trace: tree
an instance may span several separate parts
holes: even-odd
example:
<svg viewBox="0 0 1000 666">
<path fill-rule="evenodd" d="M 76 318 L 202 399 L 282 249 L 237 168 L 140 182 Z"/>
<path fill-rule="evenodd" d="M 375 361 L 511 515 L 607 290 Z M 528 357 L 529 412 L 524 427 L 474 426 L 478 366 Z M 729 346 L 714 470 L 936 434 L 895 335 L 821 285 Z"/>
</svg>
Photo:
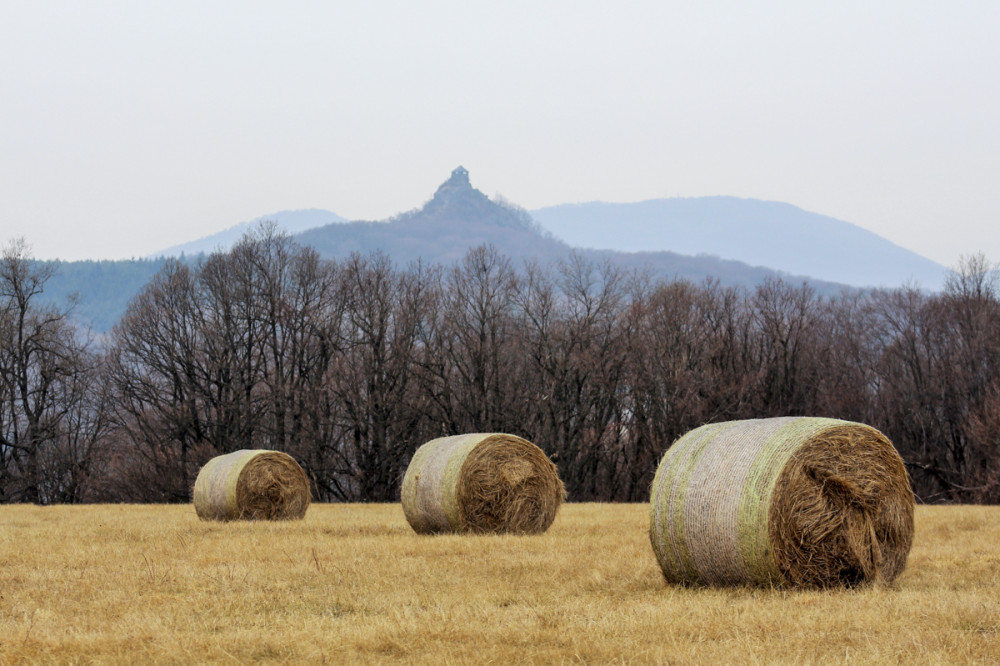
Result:
<svg viewBox="0 0 1000 666">
<path fill-rule="evenodd" d="M 519 403 L 523 392 L 517 381 L 519 355 L 512 349 L 517 345 L 514 315 L 517 279 L 509 260 L 490 246 L 480 246 L 469 251 L 460 263 L 449 270 L 443 281 L 437 280 L 432 298 L 435 307 L 426 311 L 423 341 L 419 358 L 423 386 L 435 407 L 432 419 L 441 424 L 442 434 L 457 434 L 465 432 L 490 432 L 507 429 L 521 412 Z"/>
<path fill-rule="evenodd" d="M 127 449 L 117 452 L 123 461 L 119 474 L 137 493 L 127 499 L 150 501 L 186 501 L 196 470 L 192 453 L 198 445 L 217 435 L 210 426 L 212 393 L 209 387 L 211 372 L 207 366 L 204 317 L 199 301 L 196 277 L 190 266 L 170 259 L 142 292 L 133 299 L 121 321 L 112 331 L 109 355 L 109 376 L 114 389 L 114 419 Z"/>
<path fill-rule="evenodd" d="M 402 476 L 410 455 L 427 438 L 426 407 L 417 391 L 414 374 L 419 332 L 425 313 L 429 277 L 419 265 L 405 272 L 395 270 L 387 256 L 377 253 L 366 259 L 356 255 L 350 258 L 341 272 L 342 288 L 347 298 L 341 335 L 345 352 L 337 356 L 326 378 L 333 394 L 337 434 L 325 445 L 324 454 L 337 462 L 343 482 L 337 486 L 343 500 L 390 501 L 397 499 Z"/>
<path fill-rule="evenodd" d="M 622 439 L 627 436 L 626 367 L 635 324 L 627 306 L 626 274 L 608 264 L 598 266 L 575 254 L 559 265 L 554 279 L 535 268 L 530 270 L 520 297 L 523 316 L 524 356 L 531 361 L 531 381 L 524 384 L 537 389 L 532 416 L 527 422 L 530 433 L 556 461 L 571 497 L 578 500 L 620 498 L 630 495 L 630 490 L 620 488 Z"/>
<path fill-rule="evenodd" d="M 72 302 L 64 309 L 37 304 L 53 271 L 52 265 L 32 262 L 25 241 L 17 240 L 6 246 L 0 258 L 0 501 L 47 503 L 58 501 L 79 501 L 84 495 L 91 466 L 100 454 L 100 444 L 107 425 L 103 390 L 99 375 L 100 359 L 89 351 L 87 342 L 81 339 L 71 320 Z"/>
<path fill-rule="evenodd" d="M 761 398 L 757 408 L 757 416 L 778 416 L 806 414 L 815 401 L 818 382 L 815 367 L 810 363 L 818 319 L 817 310 L 819 302 L 813 289 L 805 284 L 795 288 L 779 279 L 769 278 L 757 287 L 752 303 L 757 326 L 760 361 L 763 372 L 758 394 Z"/>
</svg>

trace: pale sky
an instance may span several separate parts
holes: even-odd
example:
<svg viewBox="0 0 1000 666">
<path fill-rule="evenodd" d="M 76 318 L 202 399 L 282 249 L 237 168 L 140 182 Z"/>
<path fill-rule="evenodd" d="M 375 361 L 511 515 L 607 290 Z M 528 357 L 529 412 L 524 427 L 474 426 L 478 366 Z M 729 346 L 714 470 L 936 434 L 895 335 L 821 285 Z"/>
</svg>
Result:
<svg viewBox="0 0 1000 666">
<path fill-rule="evenodd" d="M 122 258 L 142 256 L 281 209 L 324 208 L 350 219 L 380 219 L 422 205 L 458 164 L 468 168 L 474 186 L 491 196 L 497 193 L 527 208 L 596 200 L 623 202 L 673 196 L 727 195 L 781 201 L 854 223 L 946 265 L 977 250 L 1000 262 L 1000 3 L 963 1 L 809 2 L 530 1 L 484 2 L 16 2 L 0 0 L 0 241 L 25 236 L 38 258 Z"/>
</svg>

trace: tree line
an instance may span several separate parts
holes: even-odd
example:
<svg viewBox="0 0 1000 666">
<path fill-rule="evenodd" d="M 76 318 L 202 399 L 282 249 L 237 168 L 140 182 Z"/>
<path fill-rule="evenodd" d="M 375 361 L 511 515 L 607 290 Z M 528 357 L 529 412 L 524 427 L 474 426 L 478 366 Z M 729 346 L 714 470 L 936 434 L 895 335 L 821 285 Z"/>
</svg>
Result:
<svg viewBox="0 0 1000 666">
<path fill-rule="evenodd" d="M 981 255 L 964 260 L 941 294 L 912 289 L 846 290 L 836 298 L 819 296 L 808 286 L 771 278 L 752 289 L 659 280 L 573 257 L 554 266 L 518 265 L 489 246 L 474 248 L 455 266 L 397 265 L 379 253 L 331 262 L 264 225 L 227 252 L 215 253 L 196 265 L 169 260 L 132 302 L 110 335 L 96 340 L 72 324 L 72 302 L 62 309 L 39 302 L 52 268 L 31 261 L 23 242 L 9 244 L 0 263 L 0 502 L 187 502 L 198 469 L 213 456 L 244 448 L 272 448 L 292 454 L 308 472 L 318 501 L 397 501 L 403 473 L 416 447 L 432 438 L 468 432 L 509 432 L 540 445 L 556 463 L 572 501 L 645 501 L 656 465 L 669 445 L 688 430 L 711 421 L 791 415 L 827 416 L 869 423 L 890 436 L 906 462 L 917 496 L 925 502 L 999 502 L 1000 498 L 1000 294 L 996 271 Z"/>
</svg>

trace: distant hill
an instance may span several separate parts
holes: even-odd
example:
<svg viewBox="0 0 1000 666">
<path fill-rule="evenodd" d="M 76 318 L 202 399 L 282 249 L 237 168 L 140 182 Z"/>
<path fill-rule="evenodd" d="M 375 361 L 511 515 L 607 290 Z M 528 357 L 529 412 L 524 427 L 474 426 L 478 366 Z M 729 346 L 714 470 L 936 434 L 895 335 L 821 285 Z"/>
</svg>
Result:
<svg viewBox="0 0 1000 666">
<path fill-rule="evenodd" d="M 721 196 L 717 197 L 660 199 L 621 204 L 597 202 L 554 206 L 532 211 L 531 215 L 542 227 L 573 246 L 610 249 L 628 252 L 667 250 L 686 255 L 707 254 L 822 280 L 852 285 L 897 287 L 911 281 L 926 289 L 937 290 L 942 287 L 947 271 L 945 267 L 853 224 L 807 211 L 785 203 Z"/>
<path fill-rule="evenodd" d="M 73 312 L 74 319 L 83 327 L 99 333 L 107 332 L 117 323 L 132 297 L 142 289 L 164 264 L 165 259 L 78 261 L 71 262 L 53 261 L 55 273 L 45 286 L 41 301 L 62 308 L 72 294 L 78 294 L 78 299 Z"/>
<path fill-rule="evenodd" d="M 354 252 L 366 253 L 379 248 L 401 264 L 421 258 L 429 263 L 452 263 L 462 258 L 469 249 L 487 243 L 518 262 L 526 258 L 548 263 L 566 258 L 575 250 L 571 245 L 548 234 L 527 212 L 512 205 L 493 201 L 471 185 L 467 170 L 458 166 L 422 208 L 402 214 L 384 222 L 357 222 L 333 224 L 309 230 L 296 236 L 297 242 L 314 247 L 321 255 L 330 258 L 343 258 Z M 767 268 L 750 266 L 740 262 L 704 256 L 685 256 L 672 252 L 627 252 L 585 249 L 577 252 L 587 258 L 600 262 L 607 261 L 626 269 L 647 269 L 656 277 L 688 279 L 696 282 L 714 276 L 724 283 L 751 286 L 778 272 Z M 838 293 L 842 286 L 813 280 L 816 286 L 826 293 Z M 797 282 L 807 278 L 786 276 Z"/>
<path fill-rule="evenodd" d="M 568 258 L 573 251 L 594 262 L 647 271 L 654 277 L 699 282 L 712 277 L 727 285 L 754 286 L 770 276 L 779 275 L 794 283 L 808 281 L 822 294 L 837 295 L 846 285 L 803 275 L 817 275 L 811 264 L 793 273 L 703 254 L 706 248 L 691 245 L 690 236 L 697 237 L 699 231 L 639 231 L 638 216 L 616 215 L 615 204 L 591 204 L 542 210 L 537 219 L 516 205 L 492 200 L 471 185 L 467 170 L 458 166 L 424 206 L 381 222 L 347 222 L 331 212 L 318 210 L 285 211 L 237 225 L 221 233 L 162 251 L 156 260 L 57 262 L 57 273 L 47 287 L 44 299 L 61 303 L 69 293 L 78 292 L 77 318 L 99 333 L 109 330 L 119 319 L 130 300 L 164 264 L 164 256 L 184 254 L 190 261 L 199 261 L 199 255 L 228 247 L 261 220 L 274 220 L 302 245 L 310 245 L 326 258 L 344 258 L 355 252 L 384 251 L 400 267 L 419 258 L 428 263 L 453 264 L 472 248 L 489 243 L 520 267 L 526 259 L 546 264 Z M 577 249 L 543 228 L 544 223 L 570 237 L 579 236 L 573 243 L 595 245 L 606 236 L 610 249 Z M 720 205 L 729 202 L 737 211 L 756 204 L 781 207 L 786 205 L 714 197 Z M 675 245 L 691 254 L 655 250 L 673 236 Z M 773 242 L 779 232 L 769 228 L 756 233 Z M 821 246 L 827 242 L 815 231 L 812 242 Z M 569 220 L 570 234 L 560 227 L 558 220 Z M 746 214 L 729 216 L 750 224 Z M 870 264 L 880 263 L 867 249 Z M 825 266 L 820 252 L 814 265 Z M 609 220 L 616 220 L 609 231 Z"/>
<path fill-rule="evenodd" d="M 170 247 L 150 255 L 150 258 L 187 255 L 208 254 L 218 250 L 227 251 L 247 232 L 263 221 L 274 221 L 279 228 L 292 235 L 313 228 L 347 220 L 329 211 L 318 209 L 306 209 L 304 210 L 282 211 L 237 224 L 215 234 L 193 241 Z"/>
<path fill-rule="evenodd" d="M 396 263 L 402 265 L 419 258 L 427 262 L 449 263 L 461 259 L 470 248 L 488 243 L 514 258 L 527 257 L 549 259 L 565 255 L 569 250 L 567 245 L 545 233 L 526 212 L 507 205 L 497 204 L 471 185 L 466 169 L 458 166 L 423 207 L 380 222 L 362 221 L 327 225 L 297 234 L 295 238 L 300 244 L 313 246 L 324 258 L 343 258 L 354 252 L 366 253 L 378 249 L 391 256 Z"/>
</svg>

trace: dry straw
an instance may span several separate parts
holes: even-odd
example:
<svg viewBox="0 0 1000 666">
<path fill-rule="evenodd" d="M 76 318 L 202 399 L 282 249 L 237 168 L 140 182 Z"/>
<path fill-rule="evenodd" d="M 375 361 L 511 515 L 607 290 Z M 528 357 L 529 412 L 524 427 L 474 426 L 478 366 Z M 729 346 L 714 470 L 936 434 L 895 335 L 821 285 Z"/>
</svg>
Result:
<svg viewBox="0 0 1000 666">
<path fill-rule="evenodd" d="M 310 485 L 307 475 L 292 457 L 282 452 L 263 450 L 241 450 L 213 458 L 201 469 L 194 485 L 193 500 L 197 515 L 204 520 L 271 520 L 302 519 L 310 503 Z"/>
<path fill-rule="evenodd" d="M 903 462 L 890 441 L 880 431 L 862 424 L 823 418 L 791 417 L 727 422 L 702 426 L 682 436 L 666 453 L 657 470 L 651 491 L 650 540 L 668 582 L 719 585 L 751 584 L 790 587 L 824 587 L 891 582 L 903 571 L 913 538 L 914 498 Z"/>
<path fill-rule="evenodd" d="M 403 479 L 401 498 L 405 517 L 416 532 L 543 533 L 552 523 L 565 494 L 555 466 L 536 445 L 513 435 L 475 433 L 436 439 L 426 443 L 415 452 Z"/>
</svg>

